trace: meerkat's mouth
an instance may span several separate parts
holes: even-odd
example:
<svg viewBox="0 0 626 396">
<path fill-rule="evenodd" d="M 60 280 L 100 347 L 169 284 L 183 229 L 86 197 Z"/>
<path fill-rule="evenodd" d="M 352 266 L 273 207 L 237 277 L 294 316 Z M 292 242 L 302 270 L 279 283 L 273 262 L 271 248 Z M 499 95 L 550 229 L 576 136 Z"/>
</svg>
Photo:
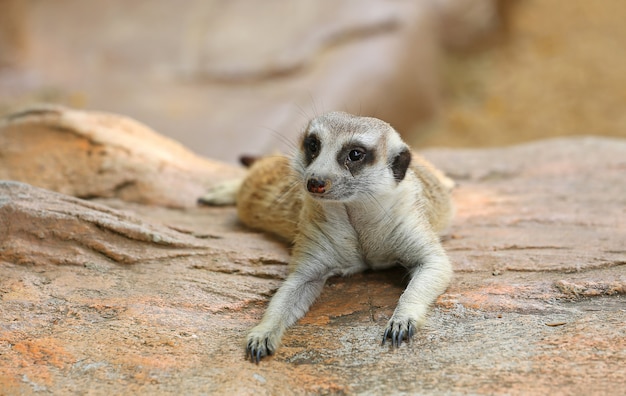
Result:
<svg viewBox="0 0 626 396">
<path fill-rule="evenodd" d="M 307 189 L 308 191 L 309 196 L 310 196 L 315 199 L 324 200 L 328 200 L 331 196 L 332 194 L 325 190 L 322 191 L 318 190 L 313 190 Z"/>
<path fill-rule="evenodd" d="M 316 200 L 330 202 L 345 202 L 350 200 L 354 196 L 351 194 L 347 195 L 343 194 L 338 195 L 333 191 L 327 191 L 323 193 L 317 193 L 309 192 L 309 196 Z"/>
<path fill-rule="evenodd" d="M 320 200 L 332 200 L 332 198 L 328 195 L 325 193 L 309 193 L 310 196 L 315 199 Z"/>
</svg>

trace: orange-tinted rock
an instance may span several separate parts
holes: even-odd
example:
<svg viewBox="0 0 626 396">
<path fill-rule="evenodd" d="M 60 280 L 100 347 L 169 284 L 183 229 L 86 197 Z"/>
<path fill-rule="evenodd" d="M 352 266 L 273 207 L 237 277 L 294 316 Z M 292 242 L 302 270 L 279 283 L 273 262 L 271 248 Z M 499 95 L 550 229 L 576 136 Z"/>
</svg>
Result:
<svg viewBox="0 0 626 396">
<path fill-rule="evenodd" d="M 4 184 L 0 197 L 3 225 L 0 243 L 0 393 L 30 393 L 44 390 L 53 393 L 212 393 L 216 394 L 357 393 L 381 394 L 412 393 L 463 393 L 490 394 L 611 393 L 626 386 L 625 264 L 624 181 L 626 141 L 603 139 L 565 139 L 494 150 L 436 150 L 424 154 L 455 177 L 459 185 L 454 195 L 459 211 L 445 244 L 457 271 L 453 283 L 436 304 L 425 327 L 416 334 L 412 342 L 394 351 L 380 345 L 383 330 L 403 289 L 406 276 L 401 269 L 331 279 L 309 313 L 288 331 L 276 355 L 256 366 L 244 359 L 243 342 L 247 330 L 259 321 L 268 300 L 287 274 L 288 248 L 267 236 L 249 231 L 237 224 L 234 208 L 190 208 L 178 210 L 103 199 L 97 204 L 20 185 Z M 42 256 L 31 264 L 11 262 L 6 241 L 26 252 L 54 248 L 60 257 L 90 255 L 87 265 L 59 265 L 55 256 Z M 124 249 L 147 258 L 121 265 L 112 257 L 74 247 L 78 240 L 89 241 L 111 240 L 110 249 Z M 162 246 L 128 234 L 128 228 L 145 230 L 131 235 L 163 234 L 181 241 L 179 245 Z M 39 228 L 43 239 L 20 230 Z M 71 220 L 52 224 L 49 219 L 62 216 Z M 80 239 L 65 232 L 80 227 Z"/>
<path fill-rule="evenodd" d="M 36 265 L 57 264 L 90 265 L 102 259 L 121 264 L 132 264 L 149 260 L 161 260 L 179 256 L 206 253 L 206 247 L 202 239 L 164 226 L 150 224 L 129 214 L 111 209 L 106 206 L 33 187 L 29 185 L 15 182 L 0 182 L 0 228 L 3 232 L 0 238 L 0 256 L 4 261 L 20 264 Z"/>
<path fill-rule="evenodd" d="M 8 115 L 0 121 L 0 179 L 21 181 L 36 186 L 74 196 L 86 198 L 117 198 L 132 202 L 173 207 L 185 207 L 194 206 L 198 197 L 212 184 L 242 175 L 242 171 L 235 167 L 199 157 L 176 142 L 160 135 L 143 125 L 129 118 L 113 114 L 79 111 L 56 106 L 42 106 L 29 107 L 23 111 Z"/>
</svg>

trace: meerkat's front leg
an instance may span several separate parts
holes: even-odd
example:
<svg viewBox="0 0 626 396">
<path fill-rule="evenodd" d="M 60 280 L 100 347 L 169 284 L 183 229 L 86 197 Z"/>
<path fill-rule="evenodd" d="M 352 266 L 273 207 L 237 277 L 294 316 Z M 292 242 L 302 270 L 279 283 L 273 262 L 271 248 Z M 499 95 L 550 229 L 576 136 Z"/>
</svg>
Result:
<svg viewBox="0 0 626 396">
<path fill-rule="evenodd" d="M 307 265 L 298 265 L 298 267 L 284 282 L 272 299 L 266 311 L 260 324 L 253 328 L 247 336 L 246 356 L 258 363 L 262 357 L 271 355 L 276 351 L 285 330 L 292 325 L 306 313 L 311 305 L 320 294 L 326 281 L 331 274 L 327 271 L 322 270 L 320 265 Z"/>
<path fill-rule="evenodd" d="M 409 268 L 411 279 L 406 289 L 402 294 L 392 317 L 389 321 L 384 332 L 382 345 L 390 337 L 392 346 L 399 347 L 405 336 L 410 340 L 419 324 L 423 321 L 430 305 L 445 291 L 452 277 L 452 267 L 442 247 L 438 241 L 423 247 L 417 264 L 411 268 L 410 263 L 403 263 Z"/>
</svg>

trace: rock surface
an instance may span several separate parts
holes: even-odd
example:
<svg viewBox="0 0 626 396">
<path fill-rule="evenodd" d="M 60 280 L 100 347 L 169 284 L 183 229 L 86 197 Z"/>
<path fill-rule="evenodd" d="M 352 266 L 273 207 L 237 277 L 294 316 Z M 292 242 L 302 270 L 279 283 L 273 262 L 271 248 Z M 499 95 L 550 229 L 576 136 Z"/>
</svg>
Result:
<svg viewBox="0 0 626 396">
<path fill-rule="evenodd" d="M 117 198 L 127 201 L 172 207 L 184 207 L 195 206 L 197 199 L 211 184 L 241 176 L 243 171 L 215 161 L 201 158 L 174 141 L 160 135 L 140 123 L 125 117 L 107 113 L 78 111 L 58 106 L 38 105 L 8 115 L 0 120 L 0 179 L 21 181 L 40 187 L 70 195 L 85 198 Z"/>
<path fill-rule="evenodd" d="M 166 0 L 158 0 L 132 5 L 123 0 L 98 1 L 88 4 L 80 0 L 66 0 L 62 2 L 29 2 L 13 20 L 30 45 L 24 49 L 16 43 L 8 49 L 26 59 L 12 72 L 0 70 L 0 113 L 20 102 L 53 101 L 72 106 L 102 109 L 146 121 L 155 129 L 173 138 L 202 155 L 233 163 L 241 153 L 269 154 L 278 146 L 286 150 L 308 120 L 321 112 L 340 109 L 382 118 L 404 131 L 436 110 L 440 95 L 438 69 L 439 53 L 444 43 L 453 42 L 462 46 L 472 42 L 499 24 L 495 0 L 345 0 L 328 2 L 303 0 L 268 0 L 258 3 L 245 0 L 188 0 L 183 7 Z M 15 0 L 0 2 L 0 15 L 9 13 Z M 1 25 L 0 38 L 17 36 Z M 25 95 L 5 96 L 7 92 L 18 92 L 21 84 Z"/>
<path fill-rule="evenodd" d="M 0 282 L 0 394 L 38 393 L 149 394 L 195 393 L 222 394 L 347 393 L 389 394 L 404 393 L 500 394 L 607 394 L 626 387 L 626 181 L 626 141 L 594 138 L 571 138 L 491 150 L 437 150 L 424 153 L 460 183 L 454 195 L 459 211 L 445 245 L 457 273 L 448 291 L 438 301 L 427 324 L 411 342 L 394 351 L 380 345 L 382 331 L 402 291 L 405 275 L 400 269 L 331 279 L 309 313 L 287 333 L 276 356 L 257 365 L 244 361 L 243 342 L 246 331 L 260 319 L 267 301 L 287 273 L 288 249 L 277 241 L 238 226 L 234 208 L 191 208 L 177 210 L 107 199 L 92 203 L 13 183 L 3 183 L 0 195 L 2 276 Z M 32 261 L 15 260 L 17 250 L 56 252 L 52 255 L 34 254 Z M 109 242 L 107 249 L 125 249 L 122 258 L 92 247 Z M 151 235 L 161 235 L 172 244 L 157 243 Z"/>
</svg>

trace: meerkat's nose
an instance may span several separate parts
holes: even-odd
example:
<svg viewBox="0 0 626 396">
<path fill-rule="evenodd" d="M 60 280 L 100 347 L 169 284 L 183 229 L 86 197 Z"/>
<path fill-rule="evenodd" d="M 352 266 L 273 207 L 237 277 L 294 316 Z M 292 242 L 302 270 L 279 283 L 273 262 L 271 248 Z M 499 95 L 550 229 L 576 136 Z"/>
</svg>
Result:
<svg viewBox="0 0 626 396">
<path fill-rule="evenodd" d="M 326 183 L 324 180 L 315 178 L 310 178 L 307 182 L 307 190 L 312 193 L 320 194 L 325 192 L 326 190 Z"/>
</svg>

